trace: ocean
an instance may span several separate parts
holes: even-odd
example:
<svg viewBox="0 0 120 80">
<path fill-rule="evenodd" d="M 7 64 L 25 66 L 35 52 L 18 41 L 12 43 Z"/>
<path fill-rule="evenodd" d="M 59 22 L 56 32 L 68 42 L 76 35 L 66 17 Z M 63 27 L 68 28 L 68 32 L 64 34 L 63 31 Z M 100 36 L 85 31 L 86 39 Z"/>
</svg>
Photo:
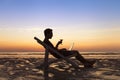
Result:
<svg viewBox="0 0 120 80">
<path fill-rule="evenodd" d="M 44 58 L 44 52 L 0 52 L 0 58 Z M 90 58 L 97 59 L 120 59 L 120 52 L 80 52 L 80 54 L 86 58 L 92 59 Z M 51 56 L 50 54 L 50 58 L 53 58 L 52 54 Z"/>
</svg>

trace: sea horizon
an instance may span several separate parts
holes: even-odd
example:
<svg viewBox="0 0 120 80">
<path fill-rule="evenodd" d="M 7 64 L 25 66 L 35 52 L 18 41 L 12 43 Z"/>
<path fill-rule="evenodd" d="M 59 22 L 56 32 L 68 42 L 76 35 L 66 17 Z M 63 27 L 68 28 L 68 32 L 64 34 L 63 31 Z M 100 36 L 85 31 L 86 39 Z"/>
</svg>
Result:
<svg viewBox="0 0 120 80">
<path fill-rule="evenodd" d="M 0 52 L 0 58 L 44 58 L 44 56 L 45 52 Z M 91 59 L 120 59 L 120 52 L 80 52 L 80 54 L 86 58 Z M 50 54 L 50 58 L 53 58 L 52 54 L 51 56 Z"/>
</svg>

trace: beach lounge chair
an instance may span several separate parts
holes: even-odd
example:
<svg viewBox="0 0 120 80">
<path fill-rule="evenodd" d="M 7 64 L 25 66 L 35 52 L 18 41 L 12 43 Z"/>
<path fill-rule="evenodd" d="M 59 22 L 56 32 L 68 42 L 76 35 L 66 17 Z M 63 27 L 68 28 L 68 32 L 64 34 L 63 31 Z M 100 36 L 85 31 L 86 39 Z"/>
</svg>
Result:
<svg viewBox="0 0 120 80">
<path fill-rule="evenodd" d="M 41 44 L 45 49 L 45 55 L 44 60 L 44 64 L 41 65 L 44 66 L 44 74 L 45 80 L 48 80 L 48 68 L 50 64 L 58 61 L 64 60 L 71 64 L 73 66 L 75 66 L 73 67 L 78 69 L 79 68 L 77 64 L 70 59 L 70 57 L 76 56 L 76 54 L 70 55 L 72 56 L 65 57 L 62 55 L 56 50 L 52 48 L 39 39 L 35 37 L 34 38 L 36 41 L 37 39 L 37 42 Z M 49 50 L 50 50 L 57 54 L 61 57 L 60 59 L 56 59 L 51 61 L 47 61 L 49 60 Z"/>
</svg>

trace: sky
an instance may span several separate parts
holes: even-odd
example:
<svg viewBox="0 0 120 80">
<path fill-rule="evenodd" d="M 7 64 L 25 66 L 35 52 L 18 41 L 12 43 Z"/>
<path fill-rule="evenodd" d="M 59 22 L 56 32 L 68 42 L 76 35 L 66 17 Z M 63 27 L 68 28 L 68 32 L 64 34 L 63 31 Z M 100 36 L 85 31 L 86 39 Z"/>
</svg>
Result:
<svg viewBox="0 0 120 80">
<path fill-rule="evenodd" d="M 0 51 L 43 51 L 44 49 L 43 47 L 36 42 L 33 38 L 36 36 L 40 39 L 42 40 L 44 39 L 44 35 L 43 33 L 46 28 L 50 28 L 53 29 L 53 33 L 54 35 L 51 41 L 54 45 L 61 39 L 63 39 L 63 44 L 59 46 L 61 47 L 59 48 L 65 48 L 69 49 L 70 45 L 74 43 L 74 45 L 73 49 L 78 50 L 83 52 L 87 52 L 92 51 L 92 52 L 96 51 L 103 52 L 119 52 L 120 50 L 120 0 L 0 0 L 0 47 Z"/>
</svg>

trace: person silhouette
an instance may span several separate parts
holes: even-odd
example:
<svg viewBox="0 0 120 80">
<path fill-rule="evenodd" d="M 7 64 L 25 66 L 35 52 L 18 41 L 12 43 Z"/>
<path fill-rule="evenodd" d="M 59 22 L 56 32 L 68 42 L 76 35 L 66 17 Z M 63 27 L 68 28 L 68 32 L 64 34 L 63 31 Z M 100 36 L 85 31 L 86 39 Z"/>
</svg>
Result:
<svg viewBox="0 0 120 80">
<path fill-rule="evenodd" d="M 77 50 L 68 50 L 64 48 L 62 49 L 58 49 L 59 45 L 62 44 L 62 40 L 63 41 L 61 38 L 60 42 L 59 40 L 54 48 L 54 46 L 50 41 L 49 39 L 52 39 L 53 35 L 52 29 L 48 28 L 44 30 L 44 34 L 45 38 L 44 38 L 43 42 L 49 46 L 55 49 L 59 52 L 62 53 L 60 54 L 66 57 L 71 55 L 76 54 L 75 58 L 83 64 L 85 68 L 89 68 L 93 67 L 93 65 L 95 62 L 95 60 L 89 61 L 82 56 Z M 54 52 L 50 50 L 49 49 L 50 54 L 54 56 L 56 58 L 61 58 L 59 55 Z M 38 43 L 40 42 L 38 41 L 37 41 Z M 39 67 L 40 66 L 36 67 L 39 68 Z M 34 38 L 36 38 L 35 36 Z"/>
</svg>

